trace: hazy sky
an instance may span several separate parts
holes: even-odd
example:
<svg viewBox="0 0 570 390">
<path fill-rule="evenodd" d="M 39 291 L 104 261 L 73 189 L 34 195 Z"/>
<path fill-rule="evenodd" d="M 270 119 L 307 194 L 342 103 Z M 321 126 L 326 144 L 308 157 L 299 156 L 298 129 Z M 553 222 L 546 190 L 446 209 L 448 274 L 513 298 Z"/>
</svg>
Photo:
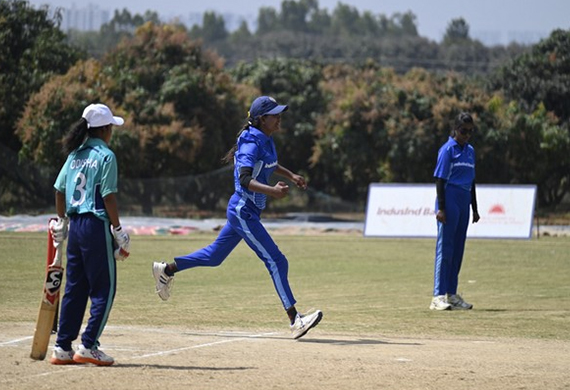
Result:
<svg viewBox="0 0 570 390">
<path fill-rule="evenodd" d="M 470 35 L 475 38 L 504 44 L 514 40 L 521 41 L 526 43 L 535 42 L 557 28 L 570 29 L 570 0 L 348 0 L 340 2 L 354 7 L 361 11 L 369 11 L 390 16 L 397 12 L 411 11 L 416 15 L 419 34 L 433 40 L 440 41 L 450 20 L 463 17 L 470 26 Z M 30 0 L 33 5 L 47 4 L 54 6 L 83 8 L 90 4 L 95 4 L 101 9 L 113 10 L 126 8 L 132 13 L 143 13 L 147 10 L 155 11 L 163 18 L 198 12 L 213 11 L 221 14 L 226 12 L 255 18 L 260 7 L 271 7 L 280 11 L 282 0 L 163 0 L 159 1 L 141 0 Z M 330 14 L 336 6 L 339 0 L 319 0 L 319 9 L 328 9 Z"/>
</svg>

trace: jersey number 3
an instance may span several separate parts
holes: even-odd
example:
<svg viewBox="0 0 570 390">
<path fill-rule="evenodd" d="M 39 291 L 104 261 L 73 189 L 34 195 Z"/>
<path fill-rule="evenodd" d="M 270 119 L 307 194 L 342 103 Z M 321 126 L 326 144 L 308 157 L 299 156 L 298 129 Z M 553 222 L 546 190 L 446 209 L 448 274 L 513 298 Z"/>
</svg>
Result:
<svg viewBox="0 0 570 390">
<path fill-rule="evenodd" d="M 81 172 L 79 172 L 75 178 L 74 182 L 76 183 L 72 200 L 71 201 L 71 205 L 75 207 L 80 205 L 85 201 L 85 197 L 86 193 L 85 186 L 87 182 L 86 176 Z M 79 195 L 79 199 L 75 199 L 77 194 Z"/>
</svg>

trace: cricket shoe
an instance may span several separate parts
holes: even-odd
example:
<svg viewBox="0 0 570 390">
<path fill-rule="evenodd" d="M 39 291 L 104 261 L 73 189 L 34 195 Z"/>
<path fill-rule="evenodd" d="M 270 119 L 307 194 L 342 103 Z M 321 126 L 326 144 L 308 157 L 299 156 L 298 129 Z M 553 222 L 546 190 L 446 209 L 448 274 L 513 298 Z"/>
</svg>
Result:
<svg viewBox="0 0 570 390">
<path fill-rule="evenodd" d="M 297 314 L 294 322 L 291 326 L 291 334 L 293 339 L 298 339 L 304 336 L 308 331 L 316 326 L 320 322 L 323 317 L 322 311 L 318 310 L 310 314 L 300 315 L 302 314 Z"/>
<path fill-rule="evenodd" d="M 52 355 L 50 359 L 50 363 L 55 365 L 59 365 L 76 364 L 74 360 L 74 356 L 75 352 L 73 349 L 67 351 L 58 346 L 55 346 Z"/>
<path fill-rule="evenodd" d="M 430 310 L 436 310 L 440 311 L 445 310 L 450 310 L 451 308 L 451 304 L 447 302 L 446 297 L 445 295 L 439 295 L 433 297 L 430 305 Z"/>
<path fill-rule="evenodd" d="M 106 354 L 95 346 L 91 348 L 86 348 L 81 344 L 78 348 L 73 357 L 73 360 L 77 363 L 90 363 L 101 366 L 109 366 L 114 363 L 114 359 Z"/>
<path fill-rule="evenodd" d="M 153 274 L 156 284 L 156 292 L 163 301 L 165 301 L 169 299 L 172 287 L 174 276 L 168 276 L 165 271 L 167 264 L 163 262 L 153 262 Z"/>
<path fill-rule="evenodd" d="M 452 294 L 447 296 L 447 302 L 451 305 L 451 309 L 454 310 L 469 310 L 473 308 L 473 305 L 463 300 L 461 296 L 457 294 Z"/>
</svg>

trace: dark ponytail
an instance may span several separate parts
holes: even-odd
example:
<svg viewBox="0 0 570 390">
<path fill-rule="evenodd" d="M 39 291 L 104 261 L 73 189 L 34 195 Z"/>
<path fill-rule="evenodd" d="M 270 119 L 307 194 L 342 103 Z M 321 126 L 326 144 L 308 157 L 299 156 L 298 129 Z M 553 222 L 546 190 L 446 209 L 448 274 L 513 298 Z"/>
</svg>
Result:
<svg viewBox="0 0 570 390">
<path fill-rule="evenodd" d="M 223 162 L 227 164 L 232 163 L 235 155 L 235 153 L 237 150 L 237 141 L 232 147 L 224 156 L 222 159 Z M 245 125 L 243 125 L 243 126 L 237 134 L 236 139 L 240 139 L 239 138 L 243 131 L 247 130 L 250 126 L 256 127 L 256 129 L 259 125 L 259 118 L 254 119 L 253 121 L 250 117 Z"/>
<path fill-rule="evenodd" d="M 77 148 L 83 143 L 88 132 L 88 123 L 85 118 L 81 118 L 81 119 L 72 125 L 69 131 L 66 135 L 63 140 L 63 152 L 67 155 Z"/>
<path fill-rule="evenodd" d="M 452 137 L 454 137 L 456 133 L 456 131 L 460 129 L 461 128 L 463 124 L 469 124 L 467 123 L 474 124 L 473 119 L 471 115 L 469 113 L 465 112 L 460 112 L 455 119 L 454 126 L 452 130 Z"/>
</svg>

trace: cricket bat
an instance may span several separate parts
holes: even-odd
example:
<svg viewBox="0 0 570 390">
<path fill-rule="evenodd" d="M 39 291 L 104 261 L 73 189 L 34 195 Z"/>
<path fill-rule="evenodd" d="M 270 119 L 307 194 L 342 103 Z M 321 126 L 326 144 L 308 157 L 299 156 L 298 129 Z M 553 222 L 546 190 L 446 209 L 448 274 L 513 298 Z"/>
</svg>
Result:
<svg viewBox="0 0 570 390">
<path fill-rule="evenodd" d="M 63 275 L 61 243 L 54 243 L 48 228 L 48 239 L 47 262 L 46 276 L 43 288 L 42 297 L 41 301 L 35 329 L 30 357 L 35 360 L 42 360 L 45 358 L 50 338 L 59 306 L 60 287 L 62 282 Z"/>
</svg>

